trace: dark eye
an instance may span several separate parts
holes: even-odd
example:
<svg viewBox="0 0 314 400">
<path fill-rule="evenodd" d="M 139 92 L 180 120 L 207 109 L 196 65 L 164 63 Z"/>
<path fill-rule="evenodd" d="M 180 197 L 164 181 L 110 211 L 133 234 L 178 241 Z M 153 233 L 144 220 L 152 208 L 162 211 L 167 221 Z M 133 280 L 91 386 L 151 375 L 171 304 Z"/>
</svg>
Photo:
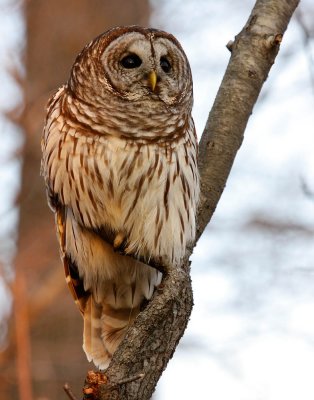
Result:
<svg viewBox="0 0 314 400">
<path fill-rule="evenodd" d="M 161 57 L 160 60 L 160 65 L 163 71 L 167 73 L 170 72 L 171 68 L 171 65 L 169 61 L 166 57 Z"/>
<path fill-rule="evenodd" d="M 122 58 L 120 62 L 123 67 L 129 69 L 135 68 L 139 67 L 142 63 L 142 61 L 139 56 L 138 56 L 135 54 L 130 54 Z"/>
</svg>

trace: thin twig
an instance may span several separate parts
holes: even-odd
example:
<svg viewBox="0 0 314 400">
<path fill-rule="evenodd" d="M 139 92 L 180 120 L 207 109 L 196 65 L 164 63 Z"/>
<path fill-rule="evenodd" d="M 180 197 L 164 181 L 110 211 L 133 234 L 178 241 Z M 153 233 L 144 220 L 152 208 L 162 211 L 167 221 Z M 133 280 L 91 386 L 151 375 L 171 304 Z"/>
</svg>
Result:
<svg viewBox="0 0 314 400">
<path fill-rule="evenodd" d="M 112 383 L 108 385 L 108 388 L 112 389 L 119 386 L 123 384 L 129 383 L 135 381 L 139 379 L 141 379 L 146 375 L 143 373 L 141 373 L 135 376 L 122 379 L 117 382 Z"/>
<path fill-rule="evenodd" d="M 74 394 L 70 388 L 69 384 L 67 383 L 65 383 L 63 387 L 63 388 L 65 392 L 69 398 L 71 400 L 78 400 L 76 396 Z"/>
</svg>

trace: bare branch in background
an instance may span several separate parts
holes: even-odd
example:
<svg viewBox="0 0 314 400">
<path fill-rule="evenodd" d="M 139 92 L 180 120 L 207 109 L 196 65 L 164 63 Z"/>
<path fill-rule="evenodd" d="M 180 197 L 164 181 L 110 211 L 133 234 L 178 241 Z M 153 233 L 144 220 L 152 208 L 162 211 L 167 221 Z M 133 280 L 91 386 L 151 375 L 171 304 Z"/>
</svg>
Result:
<svg viewBox="0 0 314 400">
<path fill-rule="evenodd" d="M 301 187 L 302 191 L 307 198 L 312 201 L 314 201 L 314 188 L 310 187 L 309 183 L 307 182 L 305 178 L 301 177 L 300 181 L 301 185 Z"/>
<path fill-rule="evenodd" d="M 65 392 L 70 400 L 77 400 L 77 398 L 73 393 L 69 385 L 66 383 L 63 388 Z"/>
<path fill-rule="evenodd" d="M 303 35 L 303 41 L 305 53 L 308 61 L 310 80 L 313 92 L 314 94 L 314 58 L 313 54 L 312 47 L 313 34 L 305 22 L 302 12 L 298 9 L 296 13 L 295 12 L 296 19 L 302 31 Z"/>
</svg>

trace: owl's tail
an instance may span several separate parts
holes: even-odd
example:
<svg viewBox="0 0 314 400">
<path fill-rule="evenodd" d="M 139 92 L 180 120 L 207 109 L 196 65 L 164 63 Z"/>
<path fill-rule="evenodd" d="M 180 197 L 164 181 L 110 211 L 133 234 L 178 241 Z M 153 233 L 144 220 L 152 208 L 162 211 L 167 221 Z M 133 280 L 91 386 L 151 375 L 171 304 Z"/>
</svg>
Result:
<svg viewBox="0 0 314 400">
<path fill-rule="evenodd" d="M 106 368 L 109 364 L 111 358 L 111 354 L 107 350 L 101 338 L 100 331 L 101 333 L 101 321 L 102 309 L 101 305 L 96 303 L 91 295 L 88 299 L 84 313 L 84 323 L 83 344 L 83 348 L 86 354 L 88 361 L 94 361 L 95 365 L 101 368 Z"/>
<path fill-rule="evenodd" d="M 88 299 L 84 311 L 84 329 L 83 348 L 89 361 L 92 361 L 100 369 L 106 369 L 109 365 L 113 354 L 116 350 L 123 339 L 129 326 L 130 326 L 140 311 L 140 307 L 144 299 L 148 299 L 152 296 L 154 289 L 161 281 L 161 274 L 151 269 L 150 273 L 145 275 L 145 280 L 143 275 L 127 285 L 125 283 L 120 286 L 115 283 L 111 282 L 107 284 L 105 290 L 106 294 L 100 303 L 95 300 L 95 296 L 91 295 Z M 148 289 L 144 289 L 147 284 Z M 111 289 L 114 285 L 114 290 Z"/>
<path fill-rule="evenodd" d="M 115 351 L 124 337 L 128 326 L 132 323 L 139 311 L 139 306 L 131 309 L 126 308 L 122 309 L 115 309 L 109 304 L 97 304 L 91 295 L 87 302 L 84 314 L 84 323 L 83 348 L 89 361 L 93 361 L 96 366 L 100 369 L 106 369 L 110 362 L 112 355 Z"/>
</svg>

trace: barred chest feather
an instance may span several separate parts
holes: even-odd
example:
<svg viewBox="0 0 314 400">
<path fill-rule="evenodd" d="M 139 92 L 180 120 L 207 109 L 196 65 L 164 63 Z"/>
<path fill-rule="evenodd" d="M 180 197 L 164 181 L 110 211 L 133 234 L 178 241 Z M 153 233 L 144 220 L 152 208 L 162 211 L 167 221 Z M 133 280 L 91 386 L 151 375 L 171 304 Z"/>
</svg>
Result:
<svg viewBox="0 0 314 400">
<path fill-rule="evenodd" d="M 43 169 L 50 187 L 61 203 L 69 207 L 77 224 L 77 230 L 80 226 L 123 244 L 124 253 L 139 257 L 147 262 L 152 258 L 162 263 L 178 263 L 184 254 L 187 244 L 193 240 L 195 233 L 195 216 L 199 190 L 197 166 L 197 144 L 192 117 L 187 121 L 185 134 L 173 141 L 167 141 L 130 139 L 87 132 L 64 119 L 59 108 L 55 107 L 47 123 L 43 144 L 46 156 L 43 160 Z M 103 268 L 102 262 L 95 262 L 94 270 Z M 68 239 L 68 246 L 74 247 L 73 243 Z M 75 231 L 67 236 L 75 238 Z"/>
</svg>

